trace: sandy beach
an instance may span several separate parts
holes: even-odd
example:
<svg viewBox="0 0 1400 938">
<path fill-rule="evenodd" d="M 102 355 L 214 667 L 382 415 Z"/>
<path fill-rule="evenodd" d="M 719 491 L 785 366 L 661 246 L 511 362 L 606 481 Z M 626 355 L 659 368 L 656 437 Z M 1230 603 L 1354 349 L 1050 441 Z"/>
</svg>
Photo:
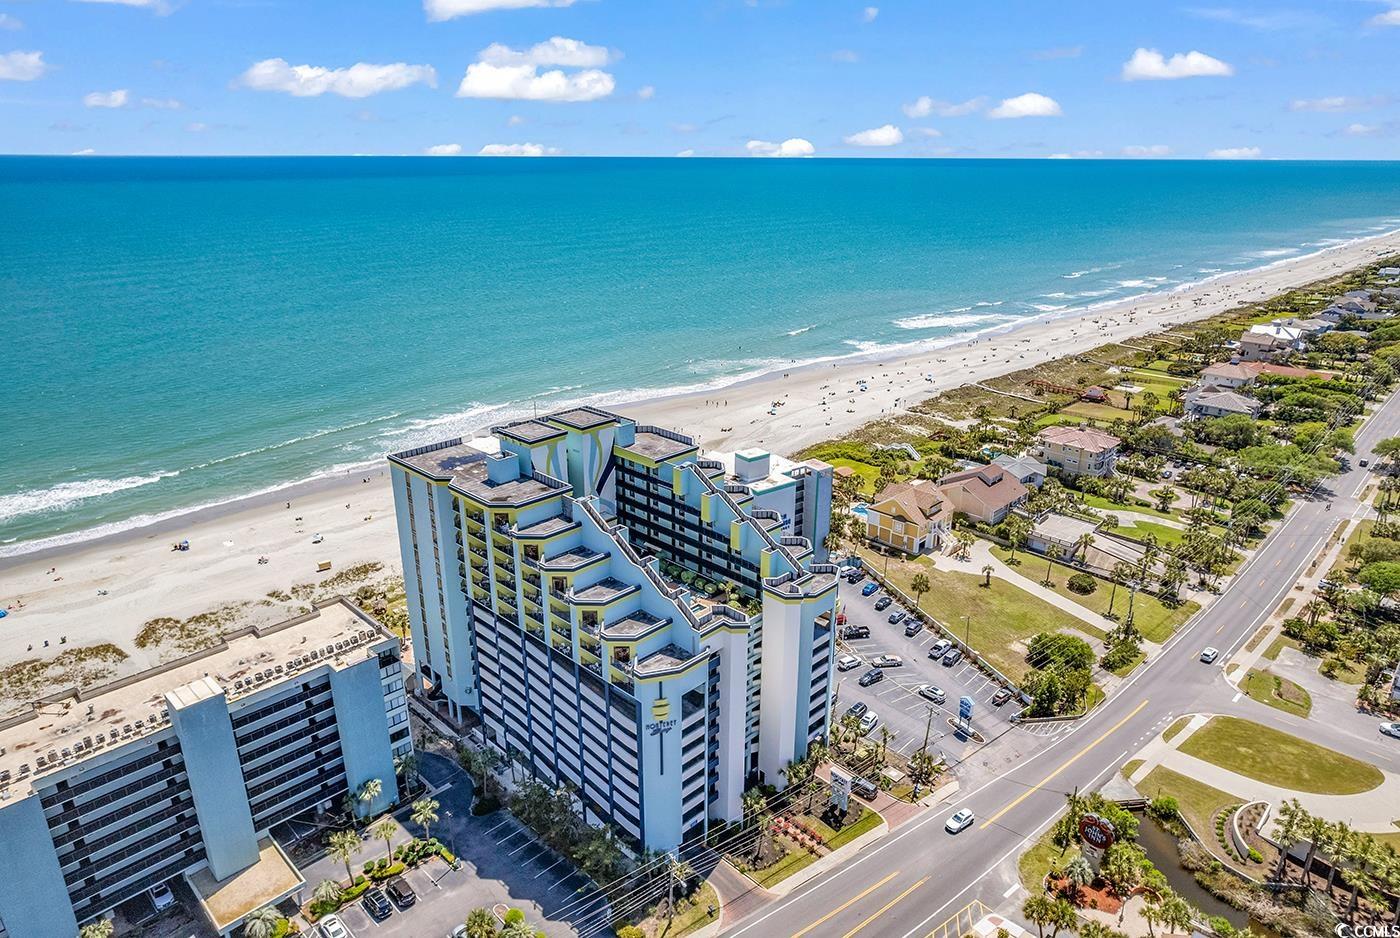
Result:
<svg viewBox="0 0 1400 938">
<path fill-rule="evenodd" d="M 132 641 L 144 622 L 156 617 L 186 618 L 235 603 L 239 623 L 276 620 L 296 613 L 297 604 L 267 598 L 269 593 L 320 580 L 370 560 L 384 564 L 384 575 L 397 572 L 400 564 L 386 468 L 373 468 L 284 490 L 274 495 L 170 519 L 158 525 L 0 561 L 0 605 L 10 613 L 0 621 L 0 668 L 28 659 L 48 659 L 69 648 L 110 641 L 131 655 L 115 672 L 126 673 L 173 656 L 172 649 L 137 649 Z M 784 454 L 845 433 L 871 420 L 895 413 L 941 391 L 1214 314 L 1400 252 L 1399 231 L 1262 268 L 1225 276 L 1173 292 L 1148 295 L 938 349 L 862 356 L 770 374 L 719 390 L 615 406 L 621 413 L 697 436 L 705 447 L 719 449 L 759 446 Z M 189 540 L 188 552 L 171 551 L 172 541 Z M 331 562 L 331 574 L 316 572 L 322 562 Z M 0 700 L 0 713 L 15 702 Z M 785 405 L 769 413 L 777 399 Z"/>
</svg>

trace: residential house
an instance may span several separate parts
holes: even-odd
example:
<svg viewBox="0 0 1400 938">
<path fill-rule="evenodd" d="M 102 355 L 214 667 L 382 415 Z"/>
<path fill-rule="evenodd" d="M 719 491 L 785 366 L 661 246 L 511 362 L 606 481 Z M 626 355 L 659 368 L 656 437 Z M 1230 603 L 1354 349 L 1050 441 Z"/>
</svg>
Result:
<svg viewBox="0 0 1400 938">
<path fill-rule="evenodd" d="M 993 464 L 1005 468 L 1022 484 L 1028 487 L 1038 489 L 1044 482 L 1047 470 L 1047 466 L 1042 462 L 1027 454 L 1018 456 L 1003 454 L 998 456 L 993 460 Z"/>
<path fill-rule="evenodd" d="M 1038 435 L 1041 456 L 1047 464 L 1069 475 L 1111 476 L 1117 459 L 1120 440 L 1108 432 L 1088 427 L 1061 425 L 1043 428 Z"/>
<path fill-rule="evenodd" d="M 1238 346 L 1239 357 L 1245 361 L 1263 361 L 1281 356 L 1293 350 L 1293 343 L 1275 335 L 1246 331 L 1241 337 Z"/>
<path fill-rule="evenodd" d="M 912 554 L 916 554 L 941 549 L 950 531 L 954 507 L 935 482 L 928 480 L 911 480 L 887 485 L 866 508 L 866 535 L 870 540 Z"/>
<path fill-rule="evenodd" d="M 1197 417 L 1220 417 L 1237 414 L 1242 414 L 1252 418 L 1257 417 L 1262 405 L 1258 400 L 1232 390 L 1207 385 L 1190 388 L 1184 395 L 1184 403 L 1186 414 Z"/>
<path fill-rule="evenodd" d="M 1269 362 L 1248 362 L 1241 365 L 1255 376 L 1269 375 L 1299 379 L 1304 379 L 1312 377 L 1323 378 L 1332 378 L 1336 376 L 1337 372 L 1281 365 Z"/>
<path fill-rule="evenodd" d="M 1030 491 L 1012 472 L 1002 466 L 994 464 L 947 475 L 939 479 L 939 486 L 956 511 L 984 524 L 995 525 L 1005 519 L 1012 509 L 1026 501 Z"/>
<path fill-rule="evenodd" d="M 1243 365 L 1234 363 L 1221 363 L 1206 368 L 1200 374 L 1201 383 L 1224 389 L 1234 389 L 1248 386 L 1254 383 L 1258 375 L 1251 369 Z"/>
</svg>

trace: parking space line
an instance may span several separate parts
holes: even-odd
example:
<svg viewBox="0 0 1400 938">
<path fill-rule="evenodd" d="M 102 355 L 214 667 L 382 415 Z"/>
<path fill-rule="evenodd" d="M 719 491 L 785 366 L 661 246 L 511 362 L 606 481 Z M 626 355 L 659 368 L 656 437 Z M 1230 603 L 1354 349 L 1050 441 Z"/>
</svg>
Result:
<svg viewBox="0 0 1400 938">
<path fill-rule="evenodd" d="M 525 843 L 511 851 L 508 855 L 513 857 L 522 850 L 538 844 L 532 839 L 527 839 Z"/>
<path fill-rule="evenodd" d="M 539 878 L 565 860 L 564 856 L 560 856 L 534 876 L 534 880 Z"/>
<path fill-rule="evenodd" d="M 501 827 L 511 822 L 511 818 L 507 816 L 495 824 L 484 833 L 488 836 L 492 834 Z"/>
<path fill-rule="evenodd" d="M 516 829 L 512 829 L 512 831 L 502 838 L 494 842 L 498 846 L 518 835 L 520 831 Z"/>
</svg>

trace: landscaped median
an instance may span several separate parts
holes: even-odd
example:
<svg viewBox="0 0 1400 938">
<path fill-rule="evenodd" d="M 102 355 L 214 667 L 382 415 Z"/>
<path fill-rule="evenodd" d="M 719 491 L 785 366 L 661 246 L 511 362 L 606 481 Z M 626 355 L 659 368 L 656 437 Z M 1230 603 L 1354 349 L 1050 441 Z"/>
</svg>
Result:
<svg viewBox="0 0 1400 938">
<path fill-rule="evenodd" d="M 1306 690 L 1294 682 L 1278 676 L 1267 670 L 1251 669 L 1240 684 L 1241 689 L 1252 699 L 1288 713 L 1306 718 L 1310 713 L 1312 704 L 1310 696 Z"/>
<path fill-rule="evenodd" d="M 1178 751 L 1267 784 L 1300 792 L 1327 795 L 1352 795 L 1369 791 L 1383 784 L 1384 776 L 1379 768 L 1346 755 L 1252 721 L 1228 716 L 1215 716 L 1178 746 Z"/>
</svg>

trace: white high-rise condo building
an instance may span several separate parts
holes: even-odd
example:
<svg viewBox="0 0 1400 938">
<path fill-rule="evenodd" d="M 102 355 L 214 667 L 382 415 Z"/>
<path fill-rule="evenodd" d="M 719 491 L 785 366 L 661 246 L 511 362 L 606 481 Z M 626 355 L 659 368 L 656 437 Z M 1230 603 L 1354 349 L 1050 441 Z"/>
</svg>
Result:
<svg viewBox="0 0 1400 938">
<path fill-rule="evenodd" d="M 591 820 L 609 823 L 636 848 L 668 849 L 705 830 L 710 819 L 738 820 L 745 781 L 755 776 L 782 787 L 782 770 L 828 731 L 837 577 L 823 547 L 831 516 L 832 468 L 818 461 L 795 463 L 758 450 L 702 454 L 691 438 L 594 408 L 579 408 L 494 428 L 490 437 L 452 440 L 390 455 L 419 694 L 453 718 L 475 713 L 489 742 L 543 780 L 575 789 Z"/>
</svg>

